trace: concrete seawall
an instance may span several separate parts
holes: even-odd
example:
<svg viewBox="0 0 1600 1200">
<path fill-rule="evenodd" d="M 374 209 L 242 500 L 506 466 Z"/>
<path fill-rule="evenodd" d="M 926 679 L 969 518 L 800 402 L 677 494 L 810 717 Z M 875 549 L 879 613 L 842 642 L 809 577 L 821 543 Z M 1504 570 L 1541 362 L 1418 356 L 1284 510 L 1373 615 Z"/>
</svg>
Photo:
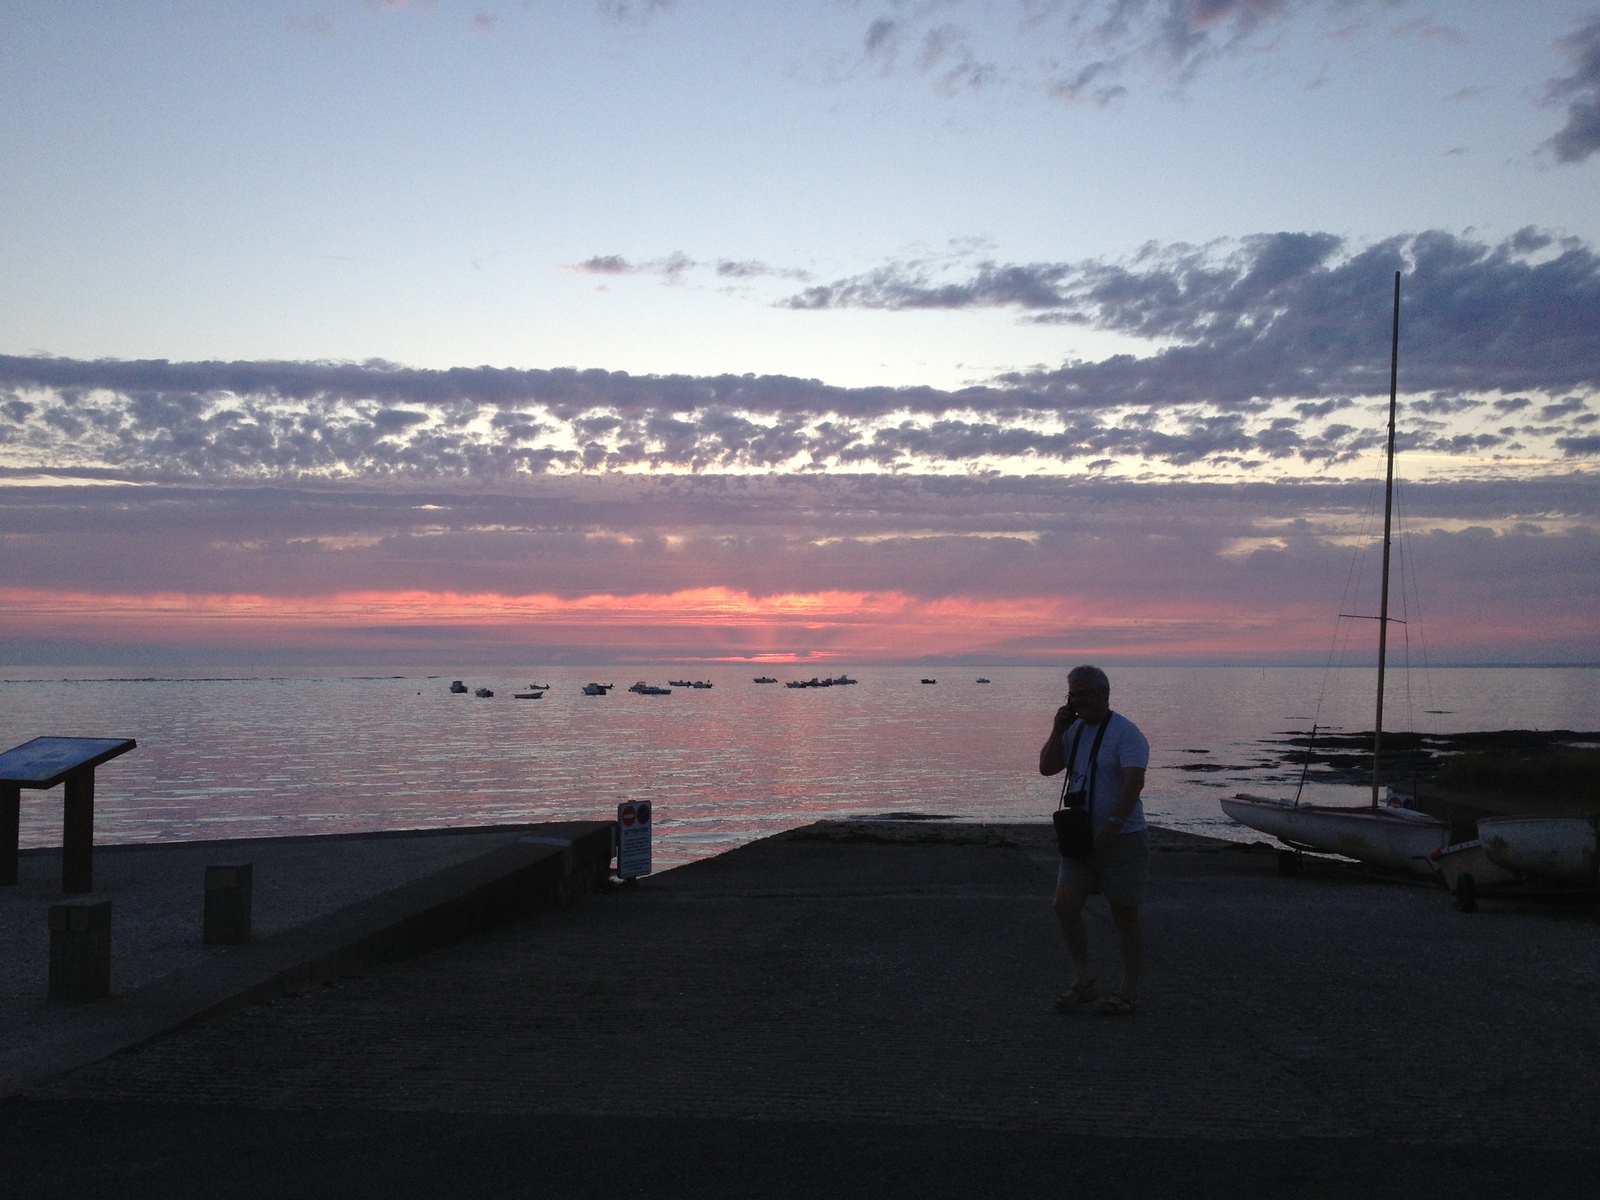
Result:
<svg viewBox="0 0 1600 1200">
<path fill-rule="evenodd" d="M 111 1000 L 82 1004 L 43 1003 L 44 911 L 56 900 L 54 854 L 27 854 L 22 884 L 2 897 L 1 945 L 9 965 L 3 1007 L 9 1035 L 0 1049 L 0 1096 L 44 1077 L 117 1053 L 230 1010 L 315 986 L 464 937 L 540 906 L 563 906 L 602 882 L 613 856 L 613 822 L 567 822 L 460 831 L 102 848 L 99 899 L 111 899 L 116 909 L 112 943 L 119 948 Z M 267 911 L 262 935 L 245 945 L 207 946 L 199 943 L 204 862 L 255 860 Z"/>
</svg>

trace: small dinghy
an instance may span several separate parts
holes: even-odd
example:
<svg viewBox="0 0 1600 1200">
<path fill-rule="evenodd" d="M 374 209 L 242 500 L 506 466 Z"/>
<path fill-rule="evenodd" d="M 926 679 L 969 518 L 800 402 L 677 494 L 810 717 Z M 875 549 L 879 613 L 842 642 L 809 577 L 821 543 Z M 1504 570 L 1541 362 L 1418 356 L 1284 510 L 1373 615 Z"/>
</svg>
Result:
<svg viewBox="0 0 1600 1200">
<path fill-rule="evenodd" d="M 1356 807 L 1298 804 L 1291 800 L 1240 794 L 1220 801 L 1223 811 L 1232 819 L 1274 837 L 1291 849 L 1340 855 L 1410 874 L 1431 876 L 1437 868 L 1436 855 L 1448 845 L 1450 830 L 1448 823 L 1415 810 L 1388 803 L 1375 807 Z"/>
<path fill-rule="evenodd" d="M 1596 835 L 1600 818 L 1577 816 L 1487 817 L 1478 821 L 1479 838 L 1491 862 L 1518 876 L 1540 881 L 1592 888 L 1600 879 L 1600 838 Z"/>
<path fill-rule="evenodd" d="M 1390 612 L 1390 574 L 1393 517 L 1401 274 L 1394 273 L 1393 314 L 1380 595 L 1379 601 L 1376 692 L 1370 804 L 1359 806 L 1300 804 L 1297 797 L 1278 799 L 1242 794 L 1221 801 L 1222 810 L 1233 820 L 1274 837 L 1290 849 L 1281 853 L 1280 869 L 1289 874 L 1298 868 L 1294 852 L 1307 851 L 1342 855 L 1382 867 L 1428 876 L 1438 869 L 1438 856 L 1449 843 L 1450 823 L 1381 798 L 1380 780 L 1383 744 L 1385 683 Z"/>
</svg>

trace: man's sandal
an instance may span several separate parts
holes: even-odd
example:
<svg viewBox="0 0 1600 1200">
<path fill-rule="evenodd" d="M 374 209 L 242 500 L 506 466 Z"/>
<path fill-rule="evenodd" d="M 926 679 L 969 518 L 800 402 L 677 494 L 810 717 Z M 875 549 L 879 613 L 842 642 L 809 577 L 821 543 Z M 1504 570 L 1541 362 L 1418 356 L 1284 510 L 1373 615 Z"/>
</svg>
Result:
<svg viewBox="0 0 1600 1200">
<path fill-rule="evenodd" d="M 1054 1006 L 1058 1013 L 1070 1013 L 1093 1001 L 1096 995 L 1096 983 L 1092 980 L 1084 984 L 1074 984 L 1063 994 L 1055 999 Z"/>
<path fill-rule="evenodd" d="M 1100 1005 L 1099 1011 L 1102 1015 L 1113 1016 L 1119 1016 L 1132 1015 L 1138 1011 L 1138 1003 L 1135 998 L 1127 996 L 1120 992 L 1115 992 Z"/>
</svg>

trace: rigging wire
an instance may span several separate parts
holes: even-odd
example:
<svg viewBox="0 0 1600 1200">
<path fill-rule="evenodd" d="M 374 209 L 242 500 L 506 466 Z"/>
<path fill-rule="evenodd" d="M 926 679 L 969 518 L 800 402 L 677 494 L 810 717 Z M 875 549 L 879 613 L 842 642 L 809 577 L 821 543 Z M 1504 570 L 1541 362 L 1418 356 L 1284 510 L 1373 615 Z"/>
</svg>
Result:
<svg viewBox="0 0 1600 1200">
<path fill-rule="evenodd" d="M 1350 556 L 1344 585 L 1322 674 L 1305 761 L 1294 802 L 1298 805 L 1309 771 L 1312 750 L 1321 722 L 1323 710 L 1337 684 L 1330 688 L 1330 676 L 1336 681 L 1348 661 L 1355 622 L 1342 614 L 1352 611 L 1366 573 L 1367 555 L 1371 545 L 1373 525 L 1377 517 L 1378 480 L 1369 481 L 1366 501 L 1356 529 L 1356 543 Z"/>
<path fill-rule="evenodd" d="M 1397 478 L 1395 482 L 1395 499 L 1394 503 L 1395 523 L 1394 545 L 1399 575 L 1399 595 L 1402 627 L 1402 671 L 1407 725 L 1409 732 L 1416 733 L 1416 723 L 1411 669 L 1410 614 L 1407 586 L 1409 572 L 1407 526 L 1407 515 L 1401 483 Z"/>
<path fill-rule="evenodd" d="M 1368 560 L 1374 534 L 1373 529 L 1379 513 L 1378 503 L 1380 480 L 1369 480 L 1366 502 L 1356 533 L 1356 544 L 1351 557 L 1336 619 L 1333 643 L 1325 671 L 1317 710 L 1319 717 L 1323 703 L 1330 695 L 1329 675 L 1333 675 L 1333 689 L 1339 686 L 1342 671 L 1350 663 L 1351 643 L 1355 633 L 1354 622 L 1344 615 L 1354 611 L 1368 575 Z"/>
<path fill-rule="evenodd" d="M 1411 703 L 1410 658 L 1410 632 L 1414 625 L 1416 633 L 1424 702 L 1434 709 L 1439 708 L 1427 642 L 1427 632 L 1421 599 L 1420 568 L 1414 553 L 1416 544 L 1409 511 L 1404 502 L 1409 498 L 1399 489 L 1397 480 L 1396 508 L 1405 536 L 1404 545 L 1407 551 L 1401 581 L 1402 589 L 1401 596 L 1407 622 L 1406 626 L 1408 707 Z M 1411 715 L 1413 733 L 1419 728 L 1413 711 Z"/>
</svg>

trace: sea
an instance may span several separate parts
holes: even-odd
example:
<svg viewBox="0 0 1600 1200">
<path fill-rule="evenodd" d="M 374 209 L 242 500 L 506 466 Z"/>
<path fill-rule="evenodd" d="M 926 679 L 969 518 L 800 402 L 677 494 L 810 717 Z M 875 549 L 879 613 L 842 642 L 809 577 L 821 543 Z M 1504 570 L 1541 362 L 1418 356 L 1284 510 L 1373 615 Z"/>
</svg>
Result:
<svg viewBox="0 0 1600 1200">
<path fill-rule="evenodd" d="M 786 689 L 782 681 L 818 674 L 816 666 L 517 667 L 516 672 L 213 671 L 188 677 L 136 677 L 124 670 L 9 668 L 0 679 L 0 750 L 39 735 L 137 738 L 138 749 L 98 768 L 94 836 L 102 844 L 342 833 L 614 817 L 620 803 L 650 800 L 655 814 L 654 864 L 664 870 L 815 820 L 911 812 L 985 821 L 1042 821 L 1055 806 L 1060 782 L 1037 775 L 1037 755 L 1067 686 L 1062 667 L 826 666 L 859 682 L 826 688 Z M 1260 836 L 1223 816 L 1217 798 L 1242 790 L 1289 795 L 1302 782 L 1302 764 L 1284 737 L 1311 729 L 1370 730 L 1376 674 L 1372 669 L 1184 666 L 1112 666 L 1112 706 L 1142 727 L 1153 747 L 1144 805 L 1152 823 L 1211 836 L 1253 840 Z M 1600 668 L 1493 668 L 1391 672 L 1385 728 L 1435 734 L 1512 728 L 1593 730 L 1600 722 Z M 23 792 L 21 837 L 27 848 L 60 844 L 60 792 Z M 1304 782 L 1308 799 L 1358 801 L 1364 791 L 1314 769 Z M 643 671 L 651 684 L 703 679 L 714 686 L 649 697 L 625 691 Z M 535 682 L 550 688 L 539 701 L 512 698 Z M 609 695 L 583 695 L 587 682 L 616 683 Z M 465 695 L 448 690 L 454 677 L 468 685 Z M 755 684 L 763 669 L 780 683 Z"/>
</svg>

